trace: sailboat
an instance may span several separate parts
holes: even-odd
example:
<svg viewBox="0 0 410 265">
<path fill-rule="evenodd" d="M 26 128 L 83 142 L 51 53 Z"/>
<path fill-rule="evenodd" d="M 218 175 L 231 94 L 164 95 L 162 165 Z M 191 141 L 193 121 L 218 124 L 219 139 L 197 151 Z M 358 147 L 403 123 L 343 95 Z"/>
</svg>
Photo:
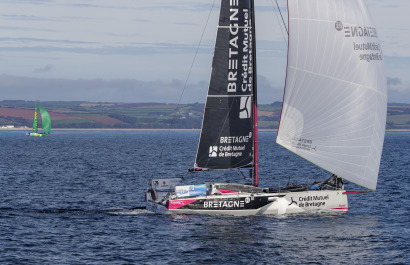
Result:
<svg viewBox="0 0 410 265">
<path fill-rule="evenodd" d="M 26 135 L 29 136 L 41 137 L 45 136 L 50 133 L 51 129 L 51 120 L 49 115 L 47 111 L 41 106 L 37 104 L 35 104 L 35 109 L 33 125 L 33 132 L 27 132 Z M 42 127 L 43 132 L 39 132 L 38 129 L 38 111 L 40 112 L 42 121 Z"/>
<path fill-rule="evenodd" d="M 376 30 L 363 0 L 312 0 L 308 1 L 288 0 L 288 57 L 283 102 L 276 142 L 280 145 L 332 174 L 329 179 L 301 185 L 288 185 L 282 188 L 259 188 L 256 56 L 255 33 L 255 9 L 253 0 L 222 0 L 210 81 L 200 137 L 193 172 L 251 168 L 252 185 L 212 181 L 196 185 L 183 184 L 180 179 L 154 179 L 149 183 L 146 193 L 146 208 L 152 212 L 166 214 L 200 214 L 256 215 L 313 212 L 348 212 L 348 195 L 357 192 L 346 190 L 343 181 L 348 181 L 371 190 L 376 189 L 385 131 L 387 103 L 386 88 L 387 84 L 383 64 L 383 57 Z M 276 176 L 262 176 L 270 179 Z"/>
</svg>

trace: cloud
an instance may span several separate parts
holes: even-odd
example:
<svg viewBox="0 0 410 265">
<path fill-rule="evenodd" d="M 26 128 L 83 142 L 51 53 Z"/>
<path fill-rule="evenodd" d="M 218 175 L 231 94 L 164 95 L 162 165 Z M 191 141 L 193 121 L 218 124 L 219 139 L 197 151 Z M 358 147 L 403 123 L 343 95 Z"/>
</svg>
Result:
<svg viewBox="0 0 410 265">
<path fill-rule="evenodd" d="M 3 51 L 17 52 L 22 53 L 27 53 L 31 52 L 36 53 L 45 53 L 49 54 L 55 52 L 60 52 L 76 54 L 95 54 L 104 55 L 111 54 L 120 55 L 127 54 L 132 55 L 152 53 L 150 54 L 176 53 L 183 54 L 194 51 L 196 47 L 193 43 L 185 44 L 180 44 L 161 42 L 152 43 L 146 42 L 120 43 L 110 44 L 103 45 L 97 42 L 46 39 L 34 38 L 10 38 L 0 37 L 0 42 L 13 44 L 14 46 L 0 45 Z M 207 53 L 212 49 L 212 45 L 208 43 L 203 43 L 198 52 L 201 53 Z M 28 42 L 32 43 L 29 47 L 24 45 Z"/>
<path fill-rule="evenodd" d="M 52 65 L 50 64 L 48 64 L 42 68 L 33 69 L 35 70 L 32 72 L 37 73 L 43 73 L 51 71 L 52 67 Z"/>
<path fill-rule="evenodd" d="M 125 102 L 130 103 L 149 102 L 174 103 L 178 102 L 184 87 L 184 83 L 179 80 L 157 80 L 148 82 L 132 79 L 117 79 L 113 80 L 93 79 L 80 79 L 76 80 L 62 79 L 57 79 L 35 78 L 4 75 L 0 75 L 0 82 L 2 85 L 0 88 L 0 93 L 5 100 L 31 100 L 54 101 L 80 101 L 103 102 Z M 183 99 L 184 103 L 198 102 L 202 102 L 206 95 L 202 92 L 207 90 L 205 82 L 200 82 L 196 84 L 188 84 L 186 90 L 190 90 Z M 196 93 L 199 89 L 202 93 Z"/>
<path fill-rule="evenodd" d="M 395 78 L 387 77 L 387 81 L 388 89 L 389 90 L 401 93 L 406 93 L 410 92 L 410 85 L 403 84 L 402 80 L 398 78 Z"/>
<path fill-rule="evenodd" d="M 186 102 L 205 101 L 215 37 L 219 1 L 198 1 L 176 0 L 171 3 L 167 0 L 146 1 L 124 0 L 115 2 L 107 0 L 92 1 L 72 0 L 21 0 L 17 5 L 15 0 L 3 0 L 0 15 L 2 22 L 0 29 L 0 75 L 0 92 L 3 97 L 20 99 L 23 95 L 28 99 L 108 101 L 127 102 L 141 102 L 145 100 L 159 102 L 177 102 L 182 92 L 184 81 L 202 33 L 204 34 L 198 56 L 183 97 Z M 399 0 L 369 0 L 371 12 L 377 20 L 377 26 L 384 50 L 387 75 L 396 77 L 388 79 L 389 102 L 410 102 L 409 55 L 409 27 L 399 20 L 392 20 L 391 17 L 398 17 L 410 7 L 410 2 Z M 282 21 L 275 3 L 268 1 L 260 1 L 257 5 L 258 89 L 259 103 L 264 104 L 282 100 L 286 65 L 287 38 L 279 26 L 283 28 Z M 286 24 L 286 1 L 279 1 L 280 9 L 284 14 Z M 203 32 L 209 14 L 209 23 Z M 214 2 L 213 13 L 209 12 Z M 37 78 L 46 75 L 49 79 Z"/>
<path fill-rule="evenodd" d="M 144 81 L 133 79 L 114 79 L 110 80 L 98 79 L 79 79 L 75 80 L 65 79 L 36 78 L 5 75 L 0 75 L 0 93 L 3 100 L 31 100 L 54 101 L 80 101 L 103 102 L 118 102 L 133 103 L 148 102 L 171 103 L 184 103 L 205 102 L 208 86 L 208 81 L 199 81 L 196 83 L 189 83 L 184 87 L 185 82 L 177 79 L 164 80 Z M 259 104 L 268 104 L 278 101 L 282 101 L 283 95 L 283 85 L 276 84 L 264 76 L 258 74 L 258 100 Z M 393 103 L 410 103 L 410 86 L 405 84 L 398 78 L 388 78 L 388 102 Z M 43 70 L 48 69 L 47 65 Z"/>
<path fill-rule="evenodd" d="M 0 93 L 5 100 L 31 100 L 54 101 L 80 101 L 103 102 L 118 102 L 133 103 L 148 102 L 171 103 L 184 103 L 205 102 L 208 86 L 208 81 L 200 81 L 196 83 L 189 83 L 184 87 L 185 82 L 177 79 L 165 80 L 144 81 L 133 79 L 115 79 L 111 80 L 95 79 L 79 79 L 75 80 L 63 79 L 36 78 L 4 75 L 0 75 Z M 268 79 L 262 76 L 258 76 L 258 80 L 260 104 L 266 104 L 282 100 L 283 88 L 272 84 Z M 49 68 L 46 66 L 43 70 Z"/>
<path fill-rule="evenodd" d="M 388 102 L 393 103 L 410 103 L 410 85 L 408 84 L 403 83 L 403 81 L 399 78 L 395 78 L 387 77 L 388 98 Z"/>
</svg>

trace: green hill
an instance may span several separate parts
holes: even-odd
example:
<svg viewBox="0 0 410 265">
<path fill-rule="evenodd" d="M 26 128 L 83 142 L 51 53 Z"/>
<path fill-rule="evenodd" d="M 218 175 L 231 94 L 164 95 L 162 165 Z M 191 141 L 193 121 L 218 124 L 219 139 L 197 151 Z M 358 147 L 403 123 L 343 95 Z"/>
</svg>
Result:
<svg viewBox="0 0 410 265">
<path fill-rule="evenodd" d="M 31 127 L 34 115 L 34 104 L 39 104 L 46 108 L 52 118 L 52 128 L 127 128 L 156 129 L 200 129 L 202 122 L 204 104 L 200 103 L 178 105 L 174 104 L 150 103 L 118 103 L 68 102 L 58 101 L 54 102 L 12 101 L 0 101 L 0 126 L 14 125 L 16 127 L 24 126 Z M 386 129 L 410 129 L 410 104 L 389 104 Z M 259 129 L 276 129 L 278 126 L 282 102 L 276 102 L 272 104 L 260 105 L 258 111 Z"/>
</svg>

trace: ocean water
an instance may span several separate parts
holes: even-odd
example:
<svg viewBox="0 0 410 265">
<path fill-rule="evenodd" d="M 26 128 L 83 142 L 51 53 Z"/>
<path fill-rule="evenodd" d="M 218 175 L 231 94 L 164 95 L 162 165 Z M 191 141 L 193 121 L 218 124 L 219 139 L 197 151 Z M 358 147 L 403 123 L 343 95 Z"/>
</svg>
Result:
<svg viewBox="0 0 410 265">
<path fill-rule="evenodd" d="M 240 181 L 244 178 L 236 171 L 217 172 L 218 178 L 210 173 L 187 173 L 187 168 L 192 167 L 197 146 L 198 132 L 171 132 L 153 131 L 54 131 L 50 137 L 42 138 L 26 137 L 23 131 L 0 131 L 0 264 L 410 264 L 409 226 L 410 222 L 409 176 L 410 168 L 410 132 L 386 132 L 385 142 L 377 190 L 366 194 L 353 195 L 349 197 L 349 211 L 344 214 L 329 214 L 237 217 L 190 215 L 155 215 L 142 209 L 146 182 L 153 177 L 183 177 L 191 183 L 202 183 L 202 178 L 230 181 Z M 284 186 L 288 181 L 324 179 L 331 175 L 274 144 L 274 132 L 260 132 L 260 186 Z M 347 184 L 347 189 L 359 189 L 351 184 Z"/>
</svg>

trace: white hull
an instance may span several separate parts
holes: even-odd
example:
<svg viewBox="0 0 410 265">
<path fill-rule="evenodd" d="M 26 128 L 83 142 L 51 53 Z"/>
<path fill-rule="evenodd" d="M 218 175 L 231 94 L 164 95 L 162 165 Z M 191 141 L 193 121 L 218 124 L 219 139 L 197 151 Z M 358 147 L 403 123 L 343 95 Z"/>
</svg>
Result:
<svg viewBox="0 0 410 265">
<path fill-rule="evenodd" d="M 153 201 L 149 192 L 147 194 L 146 206 L 149 211 L 160 214 L 197 214 L 220 215 L 248 216 L 251 215 L 277 215 L 293 213 L 328 212 L 346 212 L 348 209 L 348 200 L 344 190 L 321 190 L 313 191 L 307 191 L 280 193 L 242 193 L 199 196 L 161 200 Z"/>
<path fill-rule="evenodd" d="M 41 137 L 43 137 L 47 135 L 44 133 L 26 133 L 26 136 Z"/>
</svg>

